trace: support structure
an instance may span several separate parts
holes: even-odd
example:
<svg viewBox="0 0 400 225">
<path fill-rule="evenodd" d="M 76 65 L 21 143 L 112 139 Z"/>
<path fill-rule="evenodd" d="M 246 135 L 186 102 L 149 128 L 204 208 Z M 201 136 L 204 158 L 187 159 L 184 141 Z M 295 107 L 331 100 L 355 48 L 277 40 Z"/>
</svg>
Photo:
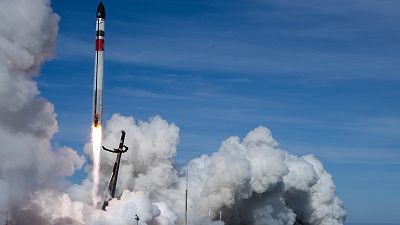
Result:
<svg viewBox="0 0 400 225">
<path fill-rule="evenodd" d="M 120 142 L 118 148 L 112 150 L 108 149 L 103 146 L 102 145 L 103 150 L 113 153 L 117 153 L 116 161 L 115 162 L 113 167 L 112 174 L 110 180 L 108 184 L 109 194 L 109 199 L 105 201 L 104 202 L 102 208 L 104 211 L 108 205 L 108 201 L 115 197 L 116 188 L 120 163 L 121 159 L 122 153 L 124 153 L 128 150 L 128 146 L 124 145 L 125 137 L 125 131 L 121 129 L 121 135 Z"/>
<path fill-rule="evenodd" d="M 136 213 L 135 215 L 136 225 L 139 225 L 139 221 L 140 219 Z"/>
</svg>

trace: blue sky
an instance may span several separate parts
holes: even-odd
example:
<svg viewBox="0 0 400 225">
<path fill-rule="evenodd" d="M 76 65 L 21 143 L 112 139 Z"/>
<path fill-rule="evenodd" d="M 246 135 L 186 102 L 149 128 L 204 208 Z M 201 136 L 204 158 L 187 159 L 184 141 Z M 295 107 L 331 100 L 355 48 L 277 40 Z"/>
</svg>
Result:
<svg viewBox="0 0 400 225">
<path fill-rule="evenodd" d="M 260 1 L 106 1 L 106 42 L 104 107 L 106 120 L 116 111 L 143 121 L 157 114 L 181 128 L 181 141 L 176 160 L 181 163 L 194 157 L 217 150 L 222 140 L 233 135 L 243 136 L 252 129 L 260 125 L 268 127 L 283 149 L 295 154 L 315 154 L 333 175 L 337 186 L 337 194 L 344 200 L 349 222 L 399 223 L 398 205 L 400 201 L 400 108 L 398 103 L 400 96 L 400 0 L 302 1 Z M 53 60 L 45 63 L 38 81 L 43 96 L 53 102 L 57 113 L 60 131 L 54 138 L 54 145 L 70 146 L 80 151 L 89 138 L 94 54 L 95 12 L 98 1 L 52 1 L 53 8 L 61 17 L 57 48 Z M 80 180 L 78 175 L 73 180 Z"/>
</svg>

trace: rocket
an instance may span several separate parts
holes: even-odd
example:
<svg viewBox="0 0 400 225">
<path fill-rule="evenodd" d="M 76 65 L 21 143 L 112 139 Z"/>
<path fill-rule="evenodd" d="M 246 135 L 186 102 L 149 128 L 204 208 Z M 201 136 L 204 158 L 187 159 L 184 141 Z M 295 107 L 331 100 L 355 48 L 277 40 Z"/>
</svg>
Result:
<svg viewBox="0 0 400 225">
<path fill-rule="evenodd" d="M 97 9 L 96 30 L 95 53 L 94 81 L 93 98 L 93 127 L 100 127 L 102 123 L 103 99 L 103 88 L 104 66 L 104 37 L 105 31 L 104 33 L 105 23 L 105 10 L 104 6 L 102 2 L 100 2 Z"/>
</svg>

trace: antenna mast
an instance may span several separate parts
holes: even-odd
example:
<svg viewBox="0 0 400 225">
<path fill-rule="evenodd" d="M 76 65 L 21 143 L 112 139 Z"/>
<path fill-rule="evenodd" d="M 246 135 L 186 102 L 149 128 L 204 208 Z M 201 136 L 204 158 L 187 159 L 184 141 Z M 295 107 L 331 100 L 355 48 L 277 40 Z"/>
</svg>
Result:
<svg viewBox="0 0 400 225">
<path fill-rule="evenodd" d="M 188 223 L 188 188 L 189 172 L 189 164 L 187 164 L 186 171 L 186 182 L 185 199 L 185 225 L 189 224 Z"/>
</svg>

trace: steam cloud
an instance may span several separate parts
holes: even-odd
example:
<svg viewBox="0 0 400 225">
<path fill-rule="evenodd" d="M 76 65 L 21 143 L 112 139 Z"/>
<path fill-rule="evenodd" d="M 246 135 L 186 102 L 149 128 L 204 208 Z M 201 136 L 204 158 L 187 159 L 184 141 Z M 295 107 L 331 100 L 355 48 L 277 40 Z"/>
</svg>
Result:
<svg viewBox="0 0 400 225">
<path fill-rule="evenodd" d="M 51 138 L 57 130 L 57 122 L 52 104 L 40 96 L 36 83 L 32 78 L 39 71 L 41 63 L 50 57 L 55 43 L 59 17 L 53 13 L 48 0 L 1 0 L 0 5 L 0 98 L 0 141 L 3 147 L 0 152 L 0 224 L 6 224 L 7 212 L 12 224 L 94 224 L 134 224 L 134 214 L 140 215 L 139 225 L 163 225 L 184 224 L 184 192 L 186 185 L 186 168 L 178 167 L 174 161 L 179 141 L 179 128 L 157 116 L 146 122 L 116 114 L 109 120 L 104 128 L 104 145 L 113 146 L 118 143 L 121 129 L 127 131 L 126 144 L 131 149 L 123 155 L 117 188 L 120 198 L 111 200 L 106 212 L 91 207 L 91 189 L 93 180 L 90 174 L 81 184 L 68 185 L 65 179 L 83 166 L 85 159 L 69 147 L 55 148 L 51 145 Z M 294 156 L 280 149 L 278 143 L 266 127 L 257 127 L 243 138 L 231 137 L 223 141 L 218 151 L 211 155 L 204 155 L 189 162 L 189 225 L 209 224 L 218 225 L 226 224 L 275 225 L 308 224 L 316 225 L 343 224 L 345 215 L 342 201 L 335 196 L 335 186 L 330 175 L 316 158 L 310 155 L 301 157 Z M 115 158 L 115 154 L 102 152 L 99 190 L 105 190 Z M 92 143 L 86 143 L 85 150 L 87 157 L 92 158 Z M 222 209 L 223 222 L 216 219 Z M 88 164 L 87 171 L 92 170 Z"/>
<path fill-rule="evenodd" d="M 65 176 L 73 175 L 74 171 L 82 166 L 84 161 L 75 151 L 67 147 L 55 149 L 51 146 L 50 139 L 58 129 L 52 104 L 40 96 L 36 82 L 32 80 L 33 76 L 38 73 L 41 63 L 51 56 L 58 28 L 59 17 L 51 11 L 49 1 L 41 0 L 1 0 L 0 5 L 0 134 L 0 142 L 2 147 L 0 151 L 0 201 L 1 219 L 0 224 L 4 224 L 8 212 L 9 216 L 20 214 L 21 209 L 29 203 L 31 194 L 38 190 L 45 188 L 60 190 L 66 185 Z"/>
</svg>

